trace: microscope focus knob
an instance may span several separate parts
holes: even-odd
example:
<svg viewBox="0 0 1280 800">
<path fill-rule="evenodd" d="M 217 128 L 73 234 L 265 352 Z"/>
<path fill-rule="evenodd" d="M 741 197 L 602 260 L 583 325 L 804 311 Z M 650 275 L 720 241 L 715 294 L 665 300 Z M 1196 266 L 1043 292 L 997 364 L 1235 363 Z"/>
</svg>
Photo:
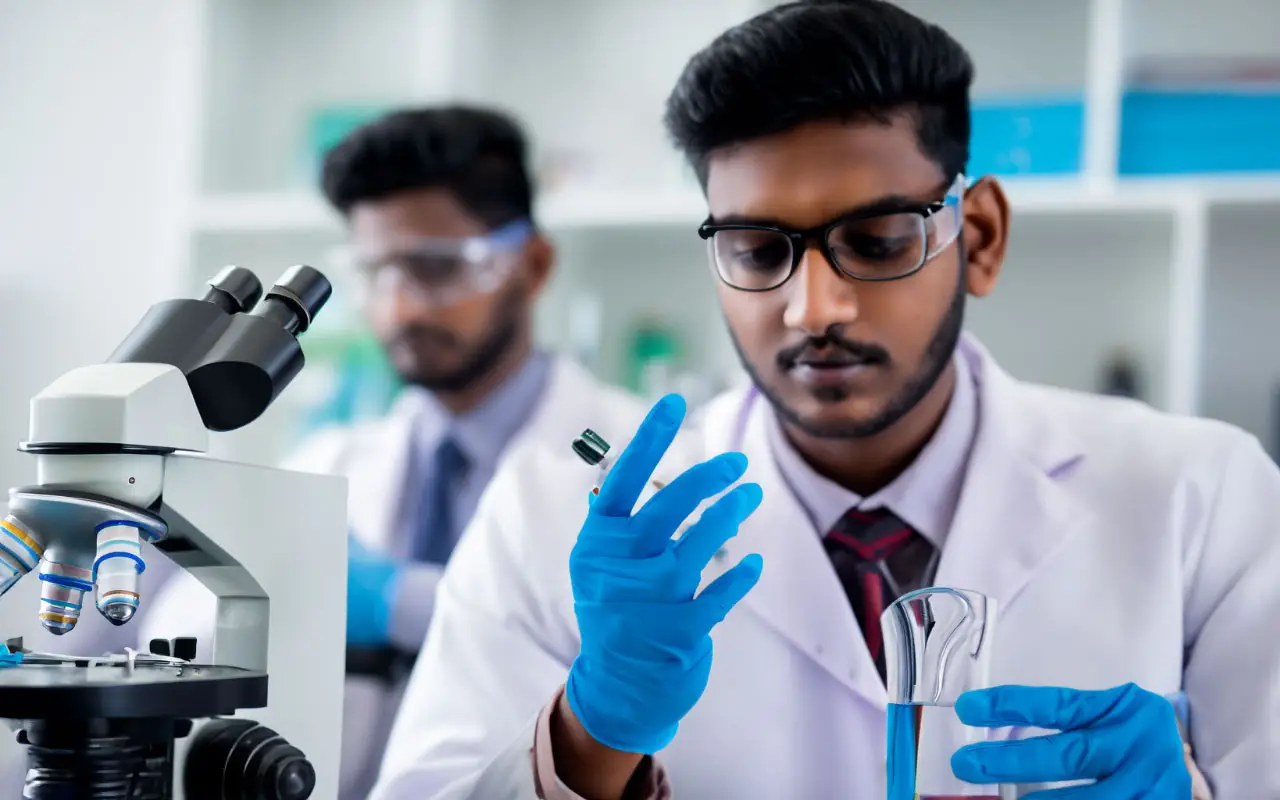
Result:
<svg viewBox="0 0 1280 800">
<path fill-rule="evenodd" d="M 316 772 L 303 753 L 274 731 L 248 719 L 215 719 L 201 727 L 192 741 L 187 757 L 183 777 L 184 792 L 187 800 L 307 800 L 315 790 Z"/>
</svg>

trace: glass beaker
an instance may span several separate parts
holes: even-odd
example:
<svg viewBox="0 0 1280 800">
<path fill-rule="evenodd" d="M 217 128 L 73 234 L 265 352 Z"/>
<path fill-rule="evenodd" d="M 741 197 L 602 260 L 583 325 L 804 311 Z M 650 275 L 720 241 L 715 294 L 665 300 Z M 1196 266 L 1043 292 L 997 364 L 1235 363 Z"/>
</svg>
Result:
<svg viewBox="0 0 1280 800">
<path fill-rule="evenodd" d="M 881 617 L 886 664 L 886 680 L 889 700 L 887 724 L 887 800 L 947 800 L 954 798 L 1001 800 L 1016 797 L 1017 787 L 969 785 L 954 776 L 950 764 L 953 753 L 965 745 L 987 739 L 987 730 L 963 726 L 954 712 L 955 701 L 963 692 L 988 687 L 988 673 L 995 629 L 996 601 L 974 591 L 935 587 L 907 593 L 890 605 Z"/>
</svg>

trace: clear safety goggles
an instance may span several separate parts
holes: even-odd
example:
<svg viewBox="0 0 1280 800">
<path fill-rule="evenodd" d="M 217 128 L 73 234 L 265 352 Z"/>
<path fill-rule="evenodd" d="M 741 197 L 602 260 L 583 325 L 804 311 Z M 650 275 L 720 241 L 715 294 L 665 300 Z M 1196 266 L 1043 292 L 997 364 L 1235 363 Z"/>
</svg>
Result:
<svg viewBox="0 0 1280 800">
<path fill-rule="evenodd" d="M 449 306 L 470 296 L 495 291 L 511 273 L 519 260 L 521 250 L 534 231 L 531 221 L 522 219 L 506 224 L 483 236 L 460 238 L 423 237 L 403 242 L 375 254 L 348 248 L 339 254 L 361 277 L 366 300 L 375 302 L 392 297 L 407 295 L 420 304 L 435 307 Z"/>
<path fill-rule="evenodd" d="M 969 182 L 963 174 L 956 177 L 942 200 L 897 208 L 890 211 L 862 212 L 843 215 L 815 228 L 798 230 L 763 224 L 703 223 L 698 233 L 708 244 L 711 261 L 721 280 L 735 289 L 758 292 L 780 287 L 796 272 L 808 247 L 816 246 L 836 269 L 850 278 L 861 281 L 881 282 L 902 279 L 915 273 L 957 239 L 962 226 L 962 201 Z"/>
</svg>

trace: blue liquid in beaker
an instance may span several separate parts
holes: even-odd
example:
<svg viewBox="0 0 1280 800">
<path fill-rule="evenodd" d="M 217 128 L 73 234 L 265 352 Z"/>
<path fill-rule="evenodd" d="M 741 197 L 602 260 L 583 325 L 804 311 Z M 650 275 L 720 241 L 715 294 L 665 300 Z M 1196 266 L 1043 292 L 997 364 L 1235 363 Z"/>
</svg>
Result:
<svg viewBox="0 0 1280 800">
<path fill-rule="evenodd" d="M 922 706 L 890 703 L 887 708 L 887 800 L 1001 800 L 998 790 L 993 792 L 987 787 L 961 785 L 953 781 L 940 791 L 936 786 L 938 779 L 936 775 L 926 781 L 935 785 L 921 790 L 919 774 L 918 734 L 920 725 Z"/>
<path fill-rule="evenodd" d="M 891 703 L 887 709 L 887 800 L 916 800 L 916 745 L 917 741 L 916 724 L 917 706 Z"/>
</svg>

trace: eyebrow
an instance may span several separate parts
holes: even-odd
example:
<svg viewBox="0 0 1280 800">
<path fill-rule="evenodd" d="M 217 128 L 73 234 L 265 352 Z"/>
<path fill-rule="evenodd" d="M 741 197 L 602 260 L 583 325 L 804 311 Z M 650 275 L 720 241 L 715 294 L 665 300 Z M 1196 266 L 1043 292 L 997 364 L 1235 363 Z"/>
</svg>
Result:
<svg viewBox="0 0 1280 800">
<path fill-rule="evenodd" d="M 919 209 L 926 206 L 937 205 L 940 201 L 933 200 L 922 200 L 901 195 L 887 195 L 870 202 L 848 208 L 828 218 L 827 222 L 851 216 L 860 215 L 870 216 Z M 710 215 L 706 222 L 711 225 L 748 225 L 784 228 L 789 227 L 777 218 L 736 214 L 732 214 L 721 217 Z"/>
</svg>

